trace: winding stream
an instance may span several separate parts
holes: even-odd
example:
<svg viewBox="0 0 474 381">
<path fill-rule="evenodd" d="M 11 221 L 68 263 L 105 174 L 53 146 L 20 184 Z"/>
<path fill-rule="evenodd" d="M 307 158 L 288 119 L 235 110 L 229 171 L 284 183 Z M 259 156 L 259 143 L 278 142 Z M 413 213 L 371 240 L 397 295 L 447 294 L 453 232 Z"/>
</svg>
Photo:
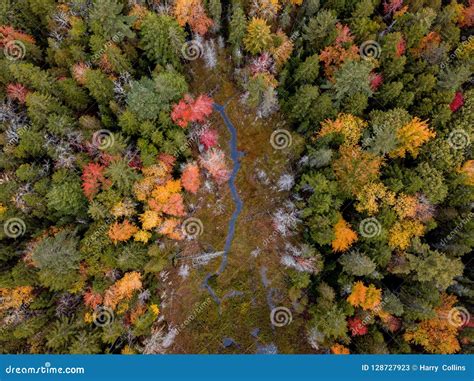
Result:
<svg viewBox="0 0 474 381">
<path fill-rule="evenodd" d="M 214 103 L 213 106 L 216 111 L 221 115 L 225 124 L 231 135 L 229 143 L 233 164 L 233 168 L 228 182 L 230 189 L 232 198 L 235 204 L 235 208 L 228 225 L 228 230 L 221 264 L 217 272 L 207 274 L 203 282 L 204 289 L 205 287 L 215 302 L 220 305 L 221 301 L 212 288 L 208 283 L 209 279 L 214 275 L 219 275 L 223 273 L 227 265 L 229 251 L 234 237 L 236 221 L 243 207 L 243 203 L 238 194 L 235 183 L 236 177 L 240 167 L 239 159 L 243 156 L 243 153 L 237 149 L 237 131 L 228 117 L 225 111 L 225 106 Z"/>
</svg>

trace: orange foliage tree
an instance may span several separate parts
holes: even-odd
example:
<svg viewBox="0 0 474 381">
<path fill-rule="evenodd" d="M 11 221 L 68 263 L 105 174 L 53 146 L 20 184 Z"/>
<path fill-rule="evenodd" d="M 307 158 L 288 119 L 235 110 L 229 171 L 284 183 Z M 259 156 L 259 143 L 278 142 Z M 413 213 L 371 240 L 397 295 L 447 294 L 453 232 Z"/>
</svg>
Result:
<svg viewBox="0 0 474 381">
<path fill-rule="evenodd" d="M 0 47 L 4 46 L 8 43 L 12 41 L 18 40 L 23 42 L 26 43 L 35 44 L 35 38 L 25 33 L 15 30 L 13 27 L 4 25 L 5 26 L 0 26 Z"/>
<path fill-rule="evenodd" d="M 327 77 L 332 80 L 335 72 L 347 61 L 357 60 L 359 59 L 358 48 L 353 43 L 353 39 L 348 26 L 337 23 L 336 26 L 338 33 L 338 35 L 334 44 L 326 47 L 320 54 L 320 59 L 324 66 L 324 70 Z"/>
<path fill-rule="evenodd" d="M 339 220 L 334 227 L 334 234 L 335 238 L 332 242 L 332 247 L 333 251 L 338 252 L 347 250 L 357 239 L 357 234 L 353 231 L 345 220 L 341 216 Z"/>
<path fill-rule="evenodd" d="M 201 0 L 177 0 L 173 11 L 176 18 L 180 26 L 185 26 L 186 23 L 188 23 L 192 30 L 200 35 L 204 35 L 208 31 L 209 27 L 213 25 L 213 21 L 206 15 L 205 10 L 202 4 Z"/>
<path fill-rule="evenodd" d="M 201 184 L 200 177 L 199 169 L 197 165 L 193 163 L 189 163 L 191 164 L 187 164 L 183 171 L 181 179 L 182 183 L 184 189 L 189 192 L 195 194 L 198 190 Z"/>
<path fill-rule="evenodd" d="M 467 7 L 463 7 L 459 18 L 459 22 L 460 26 L 465 28 L 474 26 L 474 0 L 469 0 L 469 6 Z"/>
<path fill-rule="evenodd" d="M 356 195 L 366 184 L 374 181 L 378 178 L 380 169 L 382 162 L 381 158 L 369 152 L 363 150 L 358 146 L 341 146 L 339 151 L 341 156 L 333 162 L 333 168 L 342 189 Z"/>
<path fill-rule="evenodd" d="M 350 354 L 350 352 L 348 348 L 340 344 L 336 343 L 331 347 L 331 351 L 332 353 L 337 355 L 346 354 Z"/>
<path fill-rule="evenodd" d="M 104 298 L 104 305 L 113 309 L 117 308 L 116 307 L 122 300 L 131 298 L 134 292 L 142 288 L 141 275 L 139 272 L 127 272 L 124 276 L 108 289 L 105 291 Z"/>
<path fill-rule="evenodd" d="M 449 317 L 453 312 L 453 305 L 457 302 L 457 298 L 453 295 L 443 294 L 442 295 L 442 302 L 440 306 L 435 309 L 436 317 L 423 321 L 413 328 L 409 328 L 403 337 L 407 341 L 423 346 L 425 350 L 431 353 L 444 354 L 450 354 L 460 351 L 460 346 L 457 337 L 459 327 L 451 322 Z"/>
<path fill-rule="evenodd" d="M 373 284 L 370 284 L 369 287 L 365 286 L 362 282 L 359 281 L 354 283 L 352 291 L 347 300 L 352 306 L 356 307 L 360 307 L 366 310 L 374 310 L 381 303 L 381 299 L 382 295 L 381 290 L 376 288 Z"/>
<path fill-rule="evenodd" d="M 108 235 L 115 245 L 116 244 L 121 241 L 126 241 L 132 237 L 138 230 L 138 228 L 127 220 L 126 220 L 121 223 L 120 222 L 116 222 L 109 227 Z"/>
</svg>

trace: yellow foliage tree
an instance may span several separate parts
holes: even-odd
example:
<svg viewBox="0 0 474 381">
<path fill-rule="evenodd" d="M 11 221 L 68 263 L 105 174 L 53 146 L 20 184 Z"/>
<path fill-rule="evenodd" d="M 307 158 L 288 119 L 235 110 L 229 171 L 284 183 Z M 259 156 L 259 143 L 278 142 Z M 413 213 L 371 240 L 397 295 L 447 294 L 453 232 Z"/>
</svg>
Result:
<svg viewBox="0 0 474 381">
<path fill-rule="evenodd" d="M 344 137 L 344 145 L 355 145 L 359 142 L 362 132 L 367 126 L 367 122 L 353 115 L 349 114 L 344 114 L 342 113 L 338 115 L 337 119 L 333 121 L 329 119 L 326 120 L 321 123 L 321 129 L 318 134 L 318 137 L 323 137 L 329 134 L 334 133 L 341 133 Z"/>
<path fill-rule="evenodd" d="M 151 210 L 149 210 L 144 212 L 144 213 L 140 215 L 140 220 L 142 224 L 142 228 L 145 230 L 150 230 L 158 226 L 161 222 L 162 221 L 158 212 Z"/>
<path fill-rule="evenodd" d="M 407 195 L 402 193 L 397 197 L 396 202 L 394 206 L 394 209 L 400 218 L 403 219 L 408 217 L 412 218 L 416 216 L 418 201 L 415 196 Z"/>
<path fill-rule="evenodd" d="M 16 309 L 20 307 L 24 304 L 29 304 L 33 299 L 33 287 L 29 286 L 21 286 L 14 288 L 0 288 L 0 298 L 2 301 L 0 308 L 0 312 L 11 308 Z"/>
<path fill-rule="evenodd" d="M 116 218 L 126 216 L 132 216 L 135 212 L 134 206 L 132 202 L 129 200 L 125 200 L 117 203 L 113 206 L 111 210 L 111 214 Z"/>
<path fill-rule="evenodd" d="M 157 202 L 161 204 L 166 203 L 173 193 L 177 193 L 181 191 L 181 180 L 168 180 L 165 185 L 160 185 L 156 186 L 152 192 L 152 196 L 155 200 Z"/>
<path fill-rule="evenodd" d="M 246 50 L 253 54 L 257 54 L 261 52 L 266 50 L 270 50 L 272 44 L 272 40 L 271 31 L 269 26 L 264 19 L 258 18 L 252 18 L 252 19 L 247 28 L 247 33 L 243 40 Z"/>
<path fill-rule="evenodd" d="M 414 117 L 409 123 L 397 130 L 397 137 L 399 144 L 398 148 L 388 154 L 392 157 L 405 157 L 407 152 L 416 158 L 418 154 L 419 147 L 431 139 L 435 137 L 436 133 L 430 130 L 427 121 L 421 121 L 418 117 Z"/>
<path fill-rule="evenodd" d="M 366 185 L 366 186 L 359 190 L 356 196 L 357 202 L 355 205 L 356 210 L 360 212 L 365 212 L 370 215 L 373 215 L 378 212 L 380 204 L 383 202 L 388 205 L 393 205 L 395 202 L 395 193 L 390 191 L 380 182 L 373 182 Z"/>
<path fill-rule="evenodd" d="M 339 220 L 334 227 L 334 234 L 335 238 L 332 242 L 332 247 L 334 252 L 344 251 L 348 249 L 357 239 L 357 234 L 353 231 L 345 220 L 341 216 Z"/>
<path fill-rule="evenodd" d="M 142 230 L 139 230 L 138 232 L 134 234 L 134 241 L 145 243 L 147 243 L 151 237 L 152 234 L 150 232 Z"/>
<path fill-rule="evenodd" d="M 424 226 L 421 222 L 417 221 L 407 220 L 397 221 L 392 227 L 389 232 L 389 243 L 390 247 L 394 248 L 398 248 L 403 250 L 407 248 L 410 244 L 411 238 L 422 236 L 424 232 Z"/>
<path fill-rule="evenodd" d="M 458 329 L 459 327 L 452 323 L 448 317 L 452 311 L 454 304 L 458 301 L 454 295 L 442 294 L 442 301 L 441 306 L 436 309 L 436 317 L 431 319 L 425 320 L 420 323 L 414 328 L 409 328 L 405 334 L 404 339 L 409 342 L 423 346 L 425 350 L 431 353 L 442 354 L 451 354 L 460 351 L 460 345 L 457 339 Z"/>
</svg>

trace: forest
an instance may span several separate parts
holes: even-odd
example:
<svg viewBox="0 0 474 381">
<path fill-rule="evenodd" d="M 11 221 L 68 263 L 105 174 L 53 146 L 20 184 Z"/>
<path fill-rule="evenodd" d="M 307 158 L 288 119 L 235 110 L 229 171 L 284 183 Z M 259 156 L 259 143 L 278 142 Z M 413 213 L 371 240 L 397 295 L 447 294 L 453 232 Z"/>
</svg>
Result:
<svg viewBox="0 0 474 381">
<path fill-rule="evenodd" d="M 474 353 L 474 148 L 474 0 L 1 0 L 0 11 L 0 354 L 150 354 L 173 353 L 447 354 Z"/>
</svg>

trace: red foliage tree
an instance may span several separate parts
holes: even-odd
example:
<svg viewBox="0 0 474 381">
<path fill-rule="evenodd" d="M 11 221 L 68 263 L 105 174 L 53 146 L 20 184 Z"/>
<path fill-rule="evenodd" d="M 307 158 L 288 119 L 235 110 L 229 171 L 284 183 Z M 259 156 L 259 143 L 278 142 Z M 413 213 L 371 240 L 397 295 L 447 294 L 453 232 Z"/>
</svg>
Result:
<svg viewBox="0 0 474 381">
<path fill-rule="evenodd" d="M 19 103 L 24 104 L 27 96 L 29 92 L 27 88 L 22 85 L 18 83 L 10 83 L 7 87 L 7 95 L 10 99 L 17 100 Z"/>
<path fill-rule="evenodd" d="M 384 13 L 387 14 L 392 14 L 399 10 L 402 6 L 403 4 L 403 0 L 390 0 L 385 2 L 384 3 Z"/>
<path fill-rule="evenodd" d="M 378 73 L 372 73 L 370 79 L 371 80 L 370 85 L 372 91 L 376 92 L 380 86 L 383 82 L 383 78 L 382 74 Z"/>
<path fill-rule="evenodd" d="M 351 335 L 354 336 L 364 335 L 367 334 L 368 330 L 367 326 L 366 326 L 359 318 L 356 317 L 348 319 L 348 327 L 351 331 Z"/>
<path fill-rule="evenodd" d="M 105 166 L 95 163 L 91 162 L 83 168 L 82 181 L 83 181 L 82 185 L 83 191 L 87 198 L 91 200 L 99 190 L 102 185 L 109 186 L 109 181 L 105 178 L 104 174 Z"/>
<path fill-rule="evenodd" d="M 200 95 L 195 101 L 190 95 L 186 95 L 179 103 L 174 106 L 171 115 L 173 122 L 180 126 L 184 128 L 188 126 L 189 122 L 198 122 L 202 123 L 206 121 L 207 118 L 212 112 L 213 99 L 205 95 Z"/>
<path fill-rule="evenodd" d="M 462 92 L 458 91 L 459 92 L 456 92 L 455 96 L 452 101 L 450 105 L 450 108 L 452 112 L 456 112 L 457 110 L 463 106 L 464 102 L 464 98 Z"/>
<path fill-rule="evenodd" d="M 200 143 L 204 146 L 205 150 L 209 150 L 208 149 L 213 147 L 217 145 L 218 139 L 218 132 L 214 129 L 207 129 L 201 134 L 200 139 Z"/>
</svg>

